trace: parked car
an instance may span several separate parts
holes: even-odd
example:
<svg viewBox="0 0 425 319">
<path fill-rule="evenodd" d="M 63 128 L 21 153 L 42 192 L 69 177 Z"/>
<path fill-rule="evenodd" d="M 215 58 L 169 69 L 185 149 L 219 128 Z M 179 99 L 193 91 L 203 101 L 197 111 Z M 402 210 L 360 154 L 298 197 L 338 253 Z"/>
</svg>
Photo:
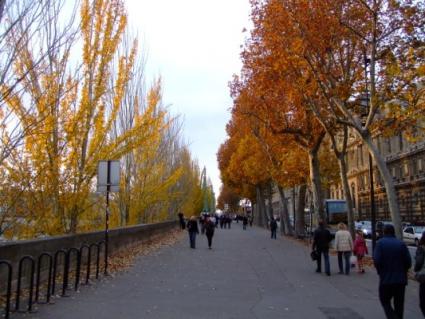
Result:
<svg viewBox="0 0 425 319">
<path fill-rule="evenodd" d="M 417 246 L 421 237 L 423 232 L 425 231 L 425 227 L 423 226 L 408 226 L 403 229 L 403 239 L 406 243 L 411 244 L 413 244 Z"/>
</svg>

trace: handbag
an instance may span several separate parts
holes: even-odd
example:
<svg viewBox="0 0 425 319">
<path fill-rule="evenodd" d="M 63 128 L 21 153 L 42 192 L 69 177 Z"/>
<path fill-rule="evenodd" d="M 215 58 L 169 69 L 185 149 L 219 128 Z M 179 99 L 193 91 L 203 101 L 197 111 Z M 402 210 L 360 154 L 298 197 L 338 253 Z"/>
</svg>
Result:
<svg viewBox="0 0 425 319">
<path fill-rule="evenodd" d="M 317 260 L 319 256 L 318 257 L 318 252 L 315 250 L 313 250 L 310 255 L 311 259 L 314 261 L 316 261 Z"/>
<path fill-rule="evenodd" d="M 356 265 L 357 261 L 357 257 L 355 255 L 351 255 L 350 258 L 350 262 L 351 268 L 354 268 Z"/>
<path fill-rule="evenodd" d="M 423 283 L 425 283 L 425 259 L 421 268 L 418 272 L 415 273 L 415 278 L 418 282 L 422 284 Z"/>
</svg>

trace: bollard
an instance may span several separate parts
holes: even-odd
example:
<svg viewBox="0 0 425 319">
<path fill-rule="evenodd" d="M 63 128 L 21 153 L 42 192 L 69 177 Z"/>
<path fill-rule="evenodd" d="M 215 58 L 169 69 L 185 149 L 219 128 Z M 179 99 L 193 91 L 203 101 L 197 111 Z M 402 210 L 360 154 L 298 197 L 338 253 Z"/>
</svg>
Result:
<svg viewBox="0 0 425 319">
<path fill-rule="evenodd" d="M 35 262 L 33 258 L 30 256 L 25 256 L 20 259 L 19 263 L 18 272 L 17 285 L 16 294 L 15 311 L 21 311 L 19 310 L 20 302 L 21 282 L 22 272 L 22 268 L 25 260 L 29 260 L 30 261 L 31 269 L 30 280 L 29 297 L 27 311 L 30 312 L 32 311 L 32 303 L 34 279 Z"/>
<path fill-rule="evenodd" d="M 5 310 L 5 319 L 9 319 L 10 311 L 11 290 L 12 286 L 12 275 L 13 273 L 11 264 L 7 261 L 3 260 L 0 260 L 0 266 L 2 265 L 6 265 L 8 274 L 7 279 L 6 297 Z"/>
<path fill-rule="evenodd" d="M 48 253 L 44 252 L 38 257 L 37 272 L 36 289 L 35 298 L 35 302 L 38 303 L 48 303 L 50 302 L 51 290 L 52 273 L 53 261 L 53 257 Z M 44 302 L 40 302 L 39 299 L 39 289 L 41 273 L 41 269 L 43 258 L 43 257 L 47 257 L 49 267 L 48 274 L 47 286 L 46 297 L 46 301 Z"/>
</svg>

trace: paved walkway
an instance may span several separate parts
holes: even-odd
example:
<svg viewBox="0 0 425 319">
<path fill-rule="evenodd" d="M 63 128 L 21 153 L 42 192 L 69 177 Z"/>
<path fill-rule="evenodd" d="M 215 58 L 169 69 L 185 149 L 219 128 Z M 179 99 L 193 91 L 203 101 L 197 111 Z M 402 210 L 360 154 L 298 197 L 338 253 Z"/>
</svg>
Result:
<svg viewBox="0 0 425 319">
<path fill-rule="evenodd" d="M 38 312 L 29 316 L 31 318 L 49 319 L 86 318 L 108 319 L 145 318 L 177 319 L 208 318 L 220 319 L 279 318 L 355 319 L 368 318 L 381 319 L 385 318 L 377 296 L 378 279 L 374 270 L 370 269 L 363 276 L 353 272 L 350 276 L 336 274 L 336 259 L 332 256 L 331 263 L 332 277 L 314 273 L 315 267 L 309 258 L 309 250 L 297 242 L 280 238 L 276 240 L 269 239 L 267 231 L 259 228 L 249 228 L 244 232 L 240 224 L 233 223 L 232 229 L 218 229 L 214 237 L 212 250 L 207 250 L 206 237 L 197 237 L 197 250 L 188 249 L 188 237 L 171 247 L 167 247 L 149 256 L 138 258 L 136 265 L 128 271 L 113 278 L 106 279 L 88 288 L 83 286 L 80 292 L 68 298 L 58 299 L 55 305 L 40 306 Z M 408 287 L 406 296 L 405 315 L 407 319 L 421 318 L 418 302 L 418 284 L 413 282 Z"/>
</svg>

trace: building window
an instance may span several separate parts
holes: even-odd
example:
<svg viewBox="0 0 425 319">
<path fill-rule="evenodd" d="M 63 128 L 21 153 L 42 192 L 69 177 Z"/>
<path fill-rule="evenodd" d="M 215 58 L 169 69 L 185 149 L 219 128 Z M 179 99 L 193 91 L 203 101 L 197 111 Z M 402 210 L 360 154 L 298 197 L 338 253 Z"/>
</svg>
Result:
<svg viewBox="0 0 425 319">
<path fill-rule="evenodd" d="M 397 178 L 397 171 L 396 166 L 393 166 L 392 169 L 391 168 L 393 178 Z"/>
<path fill-rule="evenodd" d="M 399 147 L 400 153 L 403 149 L 403 138 L 401 132 L 398 136 L 399 143 Z"/>
<path fill-rule="evenodd" d="M 358 169 L 360 166 L 360 147 L 357 147 L 356 152 L 357 150 L 356 163 L 358 165 L 356 165 Z"/>
<path fill-rule="evenodd" d="M 381 147 L 381 138 L 378 136 L 376 139 L 378 151 L 381 155 L 383 153 Z"/>
<path fill-rule="evenodd" d="M 363 145 L 361 145 L 360 144 L 359 149 L 360 163 L 363 167 L 364 164 L 363 151 Z"/>
<path fill-rule="evenodd" d="M 413 203 L 414 201 L 414 205 L 417 206 L 419 205 L 419 197 L 418 193 L 415 193 Z"/>
<path fill-rule="evenodd" d="M 392 150 L 391 143 L 391 137 L 388 137 L 387 140 L 387 150 L 388 154 L 391 154 Z"/>
<path fill-rule="evenodd" d="M 403 166 L 403 175 L 404 177 L 409 175 L 409 170 L 408 163 L 404 163 Z"/>
<path fill-rule="evenodd" d="M 420 157 L 417 161 L 417 169 L 420 174 L 423 170 L 423 159 L 421 158 Z"/>
</svg>

